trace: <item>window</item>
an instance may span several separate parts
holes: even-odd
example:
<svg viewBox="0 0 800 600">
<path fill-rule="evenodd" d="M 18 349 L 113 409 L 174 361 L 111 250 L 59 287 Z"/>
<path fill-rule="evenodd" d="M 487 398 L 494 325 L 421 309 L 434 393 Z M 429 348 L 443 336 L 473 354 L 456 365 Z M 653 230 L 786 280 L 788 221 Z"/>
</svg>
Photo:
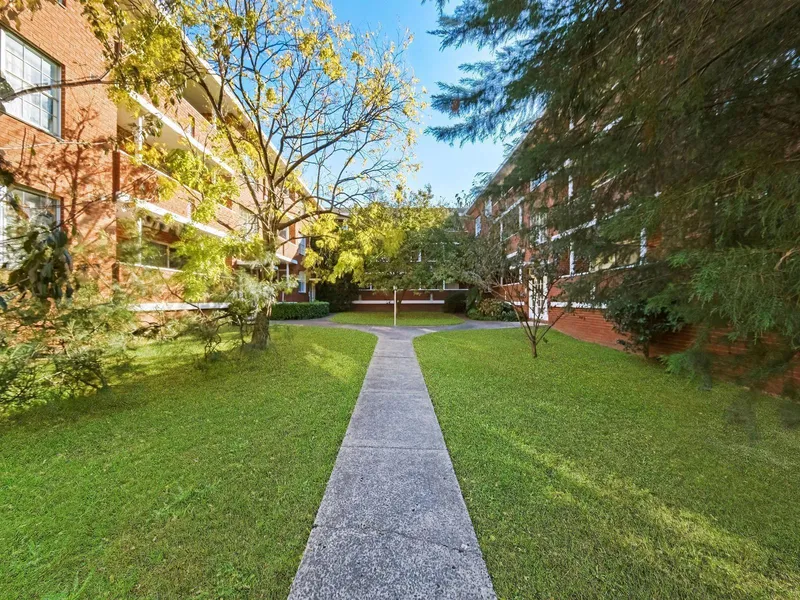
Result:
<svg viewBox="0 0 800 600">
<path fill-rule="evenodd" d="M 298 246 L 298 248 L 299 254 L 304 255 L 306 254 L 307 244 L 307 238 L 304 236 L 299 239 Z"/>
<path fill-rule="evenodd" d="M 14 234 L 12 230 L 20 224 L 21 215 L 11 206 L 11 195 L 18 204 L 19 209 L 27 220 L 43 227 L 54 228 L 60 223 L 60 202 L 43 194 L 27 190 L 17 189 L 6 192 L 5 188 L 0 187 L 0 240 L 0 263 L 13 262 L 13 257 L 15 253 Z"/>
<path fill-rule="evenodd" d="M 529 181 L 529 192 L 533 192 L 543 183 L 544 183 L 548 175 L 545 171 L 545 173 L 538 177 Z"/>
<path fill-rule="evenodd" d="M 279 232 L 279 237 L 283 240 L 285 241 L 289 239 L 290 235 L 290 231 L 289 227 L 283 227 Z"/>
<path fill-rule="evenodd" d="M 491 199 L 487 199 L 485 203 L 485 213 L 486 215 L 491 217 L 492 213 L 493 205 L 493 203 Z"/>
<path fill-rule="evenodd" d="M 61 74 L 61 67 L 6 30 L 0 28 L 0 68 L 5 79 L 15 91 L 37 86 L 60 82 Z M 28 123 L 46 130 L 55 135 L 60 135 L 60 89 L 51 87 L 48 91 L 26 94 L 4 104 L 5 110 L 10 114 Z"/>
<path fill-rule="evenodd" d="M 144 239 L 143 242 L 140 263 L 145 266 L 168 269 L 179 270 L 185 266 L 186 261 L 185 257 L 178 256 L 177 251 L 169 245 L 151 240 Z"/>
<path fill-rule="evenodd" d="M 536 235 L 537 243 L 544 244 L 547 240 L 546 215 L 540 212 L 536 212 L 533 217 L 533 226 L 536 231 Z"/>
<path fill-rule="evenodd" d="M 517 234 L 521 226 L 521 217 L 519 211 L 514 211 L 512 210 L 503 216 L 500 223 L 501 235 L 501 239 L 505 240 L 510 238 Z"/>
<path fill-rule="evenodd" d="M 306 293 L 307 289 L 306 282 L 306 273 L 301 271 L 298 275 L 298 290 L 297 288 L 298 293 Z"/>
<path fill-rule="evenodd" d="M 475 235 L 476 237 L 480 235 L 481 233 L 481 217 L 479 214 L 475 219 Z"/>
</svg>

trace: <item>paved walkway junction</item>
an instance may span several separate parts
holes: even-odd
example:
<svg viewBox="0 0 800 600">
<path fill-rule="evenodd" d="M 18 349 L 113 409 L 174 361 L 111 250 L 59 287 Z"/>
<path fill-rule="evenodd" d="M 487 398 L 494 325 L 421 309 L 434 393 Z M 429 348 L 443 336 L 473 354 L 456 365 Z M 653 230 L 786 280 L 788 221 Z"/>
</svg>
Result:
<svg viewBox="0 0 800 600">
<path fill-rule="evenodd" d="M 411 341 L 418 335 L 439 330 L 501 327 L 509 324 L 467 323 L 452 327 L 351 327 L 378 335 L 378 342 L 289 596 L 290 600 L 321 599 L 489 599 L 496 598 Z M 329 321 L 308 321 L 308 325 L 337 326 Z"/>
</svg>

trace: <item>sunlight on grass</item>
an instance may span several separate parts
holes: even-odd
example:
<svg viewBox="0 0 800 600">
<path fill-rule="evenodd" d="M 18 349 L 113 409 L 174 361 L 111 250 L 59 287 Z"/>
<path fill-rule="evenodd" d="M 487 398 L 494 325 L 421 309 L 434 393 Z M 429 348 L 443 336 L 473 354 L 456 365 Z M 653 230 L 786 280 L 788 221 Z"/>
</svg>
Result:
<svg viewBox="0 0 800 600">
<path fill-rule="evenodd" d="M 286 598 L 375 345 L 375 336 L 354 331 L 307 327 L 276 327 L 272 346 L 266 353 L 228 349 L 220 360 L 199 371 L 194 365 L 202 353 L 197 343 L 148 344 L 137 351 L 139 370 L 134 377 L 104 394 L 35 409 L 0 427 L 0 553 L 3 557 L 0 598 L 42 597 L 121 598 Z"/>
<path fill-rule="evenodd" d="M 397 320 L 398 326 L 437 326 L 456 325 L 462 323 L 463 319 L 455 315 L 439 312 L 409 311 L 398 313 Z M 372 326 L 393 326 L 393 312 L 344 312 L 334 314 L 330 319 L 336 323 Z"/>
<path fill-rule="evenodd" d="M 753 598 L 800 598 L 800 479 L 800 430 L 785 427 L 780 417 L 782 400 L 761 395 L 752 402 L 758 436 L 752 436 L 747 426 L 730 421 L 728 408 L 741 398 L 742 389 L 720 383 L 710 392 L 700 392 L 693 383 L 673 376 L 639 358 L 555 334 L 539 359 L 532 360 L 519 330 L 471 332 L 449 332 L 419 337 L 414 344 L 494 583 L 500 598 L 568 597 Z"/>
</svg>

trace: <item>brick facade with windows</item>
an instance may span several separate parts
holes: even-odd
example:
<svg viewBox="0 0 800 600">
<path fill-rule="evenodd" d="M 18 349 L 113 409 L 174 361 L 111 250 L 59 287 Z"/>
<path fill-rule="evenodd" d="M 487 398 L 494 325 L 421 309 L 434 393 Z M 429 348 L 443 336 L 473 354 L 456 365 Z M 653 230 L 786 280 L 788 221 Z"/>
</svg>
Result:
<svg viewBox="0 0 800 600">
<path fill-rule="evenodd" d="M 113 199 L 112 152 L 117 120 L 117 107 L 109 98 L 103 86 L 90 85 L 65 88 L 59 91 L 59 129 L 53 133 L 10 114 L 0 114 L 0 142 L 2 167 L 13 174 L 15 186 L 46 195 L 59 204 L 61 221 L 74 226 L 74 232 L 80 242 L 88 243 L 116 237 L 116 211 Z M 47 57 L 60 68 L 60 79 L 66 81 L 101 75 L 105 70 L 101 47 L 82 15 L 82 8 L 78 2 L 68 1 L 63 5 L 45 1 L 35 13 L 25 11 L 16 16 L 10 11 L 0 19 L 0 28 L 6 41 L 12 36 L 29 49 Z M 105 257 L 95 264 L 98 276 L 104 275 L 110 282 L 112 258 Z M 11 56 L 5 43 L 0 60 L 4 73 Z"/>
<path fill-rule="evenodd" d="M 185 224 L 191 224 L 210 235 L 222 236 L 248 225 L 247 213 L 219 205 L 215 219 L 204 225 L 192 221 L 193 191 L 173 181 L 167 187 L 160 185 L 171 178 L 168 174 L 141 163 L 120 148 L 121 139 L 132 140 L 142 114 L 161 121 L 159 137 L 142 141 L 170 150 L 192 146 L 199 150 L 208 150 L 215 167 L 233 176 L 233 170 L 216 158 L 209 142 L 212 126 L 191 87 L 181 102 L 162 111 L 135 94 L 129 103 L 117 104 L 110 99 L 105 84 L 69 85 L 73 81 L 97 78 L 106 71 L 102 48 L 85 20 L 80 2 L 68 0 L 63 4 L 43 1 L 36 11 L 15 12 L 7 8 L 0 18 L 0 66 L 5 77 L 14 88 L 42 82 L 43 71 L 67 84 L 56 91 L 57 102 L 49 104 L 41 95 L 24 96 L 28 112 L 19 109 L 22 100 L 7 103 L 6 114 L 0 114 L 0 167 L 13 178 L 9 188 L 0 184 L 0 191 L 20 196 L 28 193 L 38 195 L 57 205 L 61 226 L 68 230 L 74 242 L 97 250 L 89 264 L 96 278 L 108 285 L 143 269 L 159 271 L 164 276 L 162 289 L 154 289 L 142 306 L 158 304 L 162 310 L 184 305 L 169 290 L 168 281 L 180 265 L 169 249 Z M 120 260 L 120 249 L 137 228 L 144 239 L 165 250 L 144 264 Z M 304 272 L 299 237 L 296 232 L 279 249 L 280 268 L 295 277 Z M 305 291 L 295 290 L 283 298 L 287 301 L 307 301 L 313 296 L 314 284 L 306 278 Z M 42 118 L 50 105 L 57 106 L 57 119 Z M 2 245 L 7 246 L 4 226 L 0 232 Z"/>
<path fill-rule="evenodd" d="M 591 307 L 575 307 L 568 313 L 564 315 L 564 303 L 550 300 L 546 315 L 550 322 L 555 322 L 554 329 L 577 339 L 621 350 L 625 336 L 614 331 L 613 325 L 605 319 L 603 309 Z M 550 182 L 544 179 L 529 184 L 526 190 L 510 190 L 500 198 L 491 198 L 485 193 L 479 194 L 467 212 L 467 226 L 473 235 L 486 234 L 490 223 L 502 220 L 503 216 L 512 215 L 525 226 L 531 225 L 527 208 L 515 215 L 513 211 L 517 202 L 523 207 L 526 195 L 535 189 L 546 192 Z M 744 351 L 742 344 L 731 344 L 726 341 L 724 331 L 715 331 L 706 347 L 709 351 L 722 358 L 715 367 L 716 373 L 724 377 L 733 378 L 743 369 L 736 364 L 736 357 Z M 650 352 L 651 357 L 661 357 L 691 348 L 698 333 L 693 327 L 685 327 L 681 331 L 660 336 L 651 343 Z M 632 267 L 640 260 L 644 260 L 648 252 L 658 248 L 659 238 L 645 239 L 643 233 L 642 240 L 637 240 L 638 250 L 619 258 L 618 268 Z M 571 252 L 565 257 L 559 274 L 565 279 L 578 277 L 592 267 Z M 785 377 L 772 380 L 767 387 L 767 391 L 780 394 L 787 382 L 800 387 L 800 361 L 796 361 L 794 366 Z M 512 160 L 506 160 L 491 178 L 487 186 L 502 184 L 503 180 L 514 167 Z M 509 252 L 515 251 L 515 241 L 513 235 L 506 239 Z M 550 293 L 551 298 L 557 297 L 560 291 L 557 286 Z M 545 193 L 545 201 L 551 206 L 549 197 Z M 549 232 L 554 236 L 558 236 L 559 232 Z"/>
</svg>

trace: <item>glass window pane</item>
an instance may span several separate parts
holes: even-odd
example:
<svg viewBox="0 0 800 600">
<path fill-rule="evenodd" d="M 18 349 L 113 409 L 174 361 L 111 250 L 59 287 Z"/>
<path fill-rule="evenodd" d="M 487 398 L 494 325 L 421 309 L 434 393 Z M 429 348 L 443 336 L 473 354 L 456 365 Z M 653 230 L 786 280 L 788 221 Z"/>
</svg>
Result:
<svg viewBox="0 0 800 600">
<path fill-rule="evenodd" d="M 33 123 L 38 125 L 38 121 L 39 111 L 37 107 L 30 103 L 28 98 L 23 97 L 23 108 L 22 117 L 27 120 Z"/>
<path fill-rule="evenodd" d="M 179 270 L 183 269 L 187 261 L 187 258 L 179 255 L 175 249 L 170 247 L 169 250 L 169 268 Z"/>
<path fill-rule="evenodd" d="M 6 38 L 6 48 L 9 53 L 16 56 L 21 57 L 23 56 L 23 48 L 22 44 L 13 37 L 9 35 Z"/>
<path fill-rule="evenodd" d="M 57 223 L 57 200 L 52 199 L 42 195 L 24 191 L 19 194 L 21 206 L 23 210 L 30 220 L 42 225 L 51 227 Z"/>
<path fill-rule="evenodd" d="M 31 62 L 27 62 L 24 66 L 24 73 L 23 78 L 29 86 L 38 85 L 41 81 L 41 72 L 36 68 L 29 63 Z"/>
<path fill-rule="evenodd" d="M 142 264 L 151 266 L 167 268 L 168 266 L 168 248 L 166 245 L 157 243 L 149 240 L 145 240 L 142 249 Z"/>
<path fill-rule="evenodd" d="M 14 77 L 17 81 L 17 85 L 21 84 L 20 83 L 18 77 L 20 77 L 24 70 L 24 64 L 22 58 L 10 54 L 6 59 L 6 75 L 14 75 Z"/>
<path fill-rule="evenodd" d="M 58 82 L 60 78 L 60 67 L 11 34 L 5 33 L 6 51 L 4 58 L 4 76 L 14 90 L 18 90 L 33 86 Z M 6 104 L 5 107 L 8 113 L 52 132 L 58 135 L 58 106 L 59 90 L 55 88 L 45 94 L 41 93 L 29 94 Z"/>
</svg>

